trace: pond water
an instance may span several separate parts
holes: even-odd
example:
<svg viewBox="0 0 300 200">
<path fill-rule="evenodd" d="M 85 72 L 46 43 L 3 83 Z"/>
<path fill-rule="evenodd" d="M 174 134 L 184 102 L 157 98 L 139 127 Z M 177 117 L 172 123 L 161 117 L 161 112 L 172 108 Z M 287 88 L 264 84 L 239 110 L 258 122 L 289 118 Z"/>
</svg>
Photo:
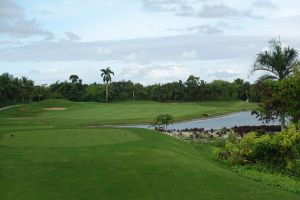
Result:
<svg viewBox="0 0 300 200">
<path fill-rule="evenodd" d="M 206 119 L 201 119 L 189 121 L 185 121 L 172 124 L 168 126 L 168 129 L 182 129 L 189 128 L 187 129 L 194 128 L 215 129 L 220 129 L 224 127 L 229 128 L 236 126 L 243 126 L 250 125 L 248 126 L 269 125 L 280 125 L 280 122 L 278 121 L 267 123 L 262 123 L 264 122 L 258 120 L 255 116 L 251 115 L 251 112 L 246 111 L 248 112 L 240 112 L 224 116 L 217 117 Z M 154 129 L 154 127 L 150 125 L 144 124 L 142 125 L 131 125 L 117 126 L 120 127 L 128 127 L 141 128 Z"/>
</svg>

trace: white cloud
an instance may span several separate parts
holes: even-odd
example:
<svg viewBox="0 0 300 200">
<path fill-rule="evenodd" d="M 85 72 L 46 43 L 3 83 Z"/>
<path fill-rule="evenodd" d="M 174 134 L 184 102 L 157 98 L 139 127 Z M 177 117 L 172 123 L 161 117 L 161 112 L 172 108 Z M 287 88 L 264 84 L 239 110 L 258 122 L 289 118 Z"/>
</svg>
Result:
<svg viewBox="0 0 300 200">
<path fill-rule="evenodd" d="M 197 58 L 197 51 L 193 50 L 189 51 L 186 51 L 182 52 L 181 57 L 185 59 L 193 59 Z"/>
<path fill-rule="evenodd" d="M 164 83 L 168 82 L 177 81 L 181 79 L 186 79 L 189 75 L 194 73 L 194 71 L 189 67 L 179 64 L 154 65 L 149 64 L 151 65 L 139 65 L 127 67 L 123 68 L 121 72 L 122 77 L 133 80 L 137 81 L 143 84 Z"/>
<path fill-rule="evenodd" d="M 125 59 L 130 61 L 134 61 L 137 60 L 138 57 L 136 53 L 130 53 L 129 55 L 125 56 Z"/>
<path fill-rule="evenodd" d="M 222 79 L 229 80 L 237 77 L 241 74 L 235 72 L 229 71 L 215 71 L 215 72 L 208 74 L 211 76 L 216 79 Z"/>
<path fill-rule="evenodd" d="M 97 49 L 97 53 L 100 54 L 111 54 L 112 52 L 113 51 L 109 48 L 104 47 L 100 47 L 98 48 Z"/>
<path fill-rule="evenodd" d="M 191 31 L 195 30 L 199 33 L 211 34 L 215 34 L 222 33 L 223 31 L 220 26 L 218 26 L 203 24 L 205 25 L 199 25 L 191 27 L 186 30 L 189 30 Z"/>
<path fill-rule="evenodd" d="M 4 40 L 0 41 L 0 45 L 4 45 L 9 46 L 7 47 L 18 45 L 22 43 L 18 40 L 14 39 L 6 39 L 8 40 Z"/>
<path fill-rule="evenodd" d="M 57 41 L 55 42 L 41 42 L 19 47 L 13 47 L 4 49 L 0 49 L 0 62 L 10 61 L 14 63 L 17 59 L 19 62 L 26 61 L 42 61 L 46 62 L 51 61 L 73 61 L 80 60 L 91 61 L 95 60 L 102 61 L 113 61 L 117 60 L 125 62 L 126 57 L 130 59 L 138 58 L 137 61 L 145 63 L 180 62 L 186 60 L 191 60 L 195 59 L 204 60 L 215 60 L 241 58 L 252 58 L 270 38 L 266 37 L 257 37 L 219 36 L 186 35 L 182 36 L 140 39 L 132 40 L 108 41 L 82 42 Z M 139 52 L 138 54 L 134 52 Z"/>
<path fill-rule="evenodd" d="M 41 36 L 48 40 L 54 38 L 53 34 L 49 31 L 45 30 L 39 26 L 39 25 L 35 19 L 27 19 L 24 9 L 20 6 L 14 1 L 8 0 L 1 0 L 0 3 L 0 35 L 3 35 L 8 36 L 12 38 L 16 37 L 19 38 L 25 38 L 35 36 Z"/>
<path fill-rule="evenodd" d="M 202 9 L 197 15 L 198 17 L 211 18 L 215 18 L 228 17 L 237 16 L 239 15 L 239 11 L 235 9 L 224 4 L 215 4 L 213 5 L 209 4 L 205 4 L 202 8 Z"/>
<path fill-rule="evenodd" d="M 274 4 L 273 3 L 271 0 L 258 0 L 254 2 L 253 5 L 258 8 L 262 8 L 273 9 L 277 9 L 278 7 Z"/>
</svg>

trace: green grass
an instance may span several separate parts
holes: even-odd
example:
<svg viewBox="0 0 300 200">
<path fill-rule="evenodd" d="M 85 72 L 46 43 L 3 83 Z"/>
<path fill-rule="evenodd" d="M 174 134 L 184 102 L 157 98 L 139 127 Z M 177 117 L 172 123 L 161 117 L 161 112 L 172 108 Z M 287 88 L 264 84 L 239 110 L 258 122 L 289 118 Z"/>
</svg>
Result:
<svg viewBox="0 0 300 200">
<path fill-rule="evenodd" d="M 0 145 L 9 147 L 28 148 L 41 148 L 64 147 L 77 147 L 99 145 L 105 145 L 133 141 L 141 139 L 139 136 L 133 133 L 126 130 L 116 130 L 112 131 L 107 129 L 94 129 L 86 131 L 81 129 L 59 129 L 54 131 L 52 130 L 48 130 L 40 131 L 36 130 L 28 131 L 20 131 L 12 135 L 8 133 L 4 135 L 4 136 L 0 142 Z"/>
<path fill-rule="evenodd" d="M 254 167 L 242 166 L 233 166 L 232 169 L 236 172 L 246 177 L 253 179 L 257 181 L 261 181 L 268 184 L 269 185 L 278 186 L 288 191 L 296 192 L 296 193 L 300 194 L 300 179 L 295 177 L 290 177 L 277 173 L 275 173 L 265 172 L 255 168 L 255 165 Z"/>
<path fill-rule="evenodd" d="M 14 130 L 16 123 L 26 130 L 26 124 L 32 125 L 32 123 L 41 127 L 43 126 L 47 127 L 51 126 L 63 128 L 82 127 L 90 125 L 121 124 L 151 123 L 158 114 L 165 113 L 173 115 L 176 121 L 198 118 L 203 118 L 204 114 L 211 116 L 221 115 L 229 113 L 257 108 L 255 104 L 242 102 L 210 102 L 188 103 L 162 103 L 142 101 L 135 101 L 105 104 L 101 103 L 78 103 L 61 100 L 47 100 L 42 102 L 19 106 L 6 110 L 0 112 L 0 118 L 3 118 L 2 123 L 0 120 L 0 131 L 2 124 L 8 126 Z M 46 107 L 64 107 L 68 110 L 58 111 L 47 111 L 43 109 Z"/>
<path fill-rule="evenodd" d="M 104 124 L 109 121 L 113 123 L 144 122 L 150 121 L 157 112 L 166 111 L 180 119 L 198 116 L 205 112 L 211 115 L 220 114 L 246 109 L 252 106 L 239 102 L 197 103 L 167 104 L 148 102 L 129 102 L 109 104 L 83 103 L 72 103 L 65 101 L 54 101 L 49 101 L 22 106 L 0 112 L 0 199 L 8 200 L 13 199 L 23 200 L 32 199 L 62 199 L 66 200 L 87 199 L 124 199 L 133 200 L 172 199 L 176 200 L 215 199 L 300 199 L 298 194 L 285 191 L 277 187 L 267 185 L 244 177 L 209 159 L 205 151 L 197 145 L 178 140 L 169 136 L 163 135 L 151 130 L 135 129 L 100 128 L 85 128 L 84 126 L 91 123 Z M 43 107 L 60 106 L 69 108 L 64 111 L 44 111 Z"/>
</svg>

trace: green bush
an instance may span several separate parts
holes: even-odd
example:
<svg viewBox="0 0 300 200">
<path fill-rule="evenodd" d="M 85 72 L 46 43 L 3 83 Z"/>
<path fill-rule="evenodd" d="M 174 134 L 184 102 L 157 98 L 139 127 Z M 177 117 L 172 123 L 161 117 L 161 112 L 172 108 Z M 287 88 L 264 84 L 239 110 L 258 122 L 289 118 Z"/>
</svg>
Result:
<svg viewBox="0 0 300 200">
<path fill-rule="evenodd" d="M 254 132 L 248 134 L 239 140 L 234 137 L 234 135 L 230 135 L 227 140 L 224 147 L 218 151 L 218 157 L 222 159 L 226 159 L 232 164 L 261 163 L 282 170 L 290 172 L 294 175 L 299 175 L 300 173 L 300 131 L 296 129 L 296 125 L 290 125 L 288 129 L 285 130 L 274 135 L 265 135 L 259 136 Z"/>
<path fill-rule="evenodd" d="M 161 114 L 157 116 L 154 121 L 155 126 L 161 127 L 162 125 L 166 131 L 167 130 L 167 126 L 172 123 L 172 122 L 174 118 L 174 117 L 169 114 Z"/>
<path fill-rule="evenodd" d="M 237 133 L 232 130 L 231 129 L 228 135 L 228 138 L 227 138 L 229 142 L 236 143 L 237 142 L 239 137 Z"/>
</svg>

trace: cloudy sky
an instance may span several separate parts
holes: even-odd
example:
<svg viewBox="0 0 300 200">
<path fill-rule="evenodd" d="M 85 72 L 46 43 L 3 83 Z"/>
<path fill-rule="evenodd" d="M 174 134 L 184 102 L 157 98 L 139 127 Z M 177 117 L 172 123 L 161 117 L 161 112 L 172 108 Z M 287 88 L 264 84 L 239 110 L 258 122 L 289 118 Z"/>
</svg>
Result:
<svg viewBox="0 0 300 200">
<path fill-rule="evenodd" d="M 86 83 L 101 82 L 100 69 L 104 67 L 111 67 L 116 74 L 113 80 L 130 80 L 144 84 L 161 83 L 170 81 L 185 80 L 191 73 L 207 81 L 215 79 L 231 80 L 240 77 L 252 82 L 259 74 L 249 75 L 250 68 L 255 59 L 255 55 L 267 46 L 268 40 L 280 37 L 282 42 L 300 50 L 300 0 L 294 0 L 190 0 L 60 0 L 0 0 L 0 73 L 8 72 L 16 76 L 27 76 L 39 84 L 67 80 L 70 74 L 78 74 Z"/>
</svg>

